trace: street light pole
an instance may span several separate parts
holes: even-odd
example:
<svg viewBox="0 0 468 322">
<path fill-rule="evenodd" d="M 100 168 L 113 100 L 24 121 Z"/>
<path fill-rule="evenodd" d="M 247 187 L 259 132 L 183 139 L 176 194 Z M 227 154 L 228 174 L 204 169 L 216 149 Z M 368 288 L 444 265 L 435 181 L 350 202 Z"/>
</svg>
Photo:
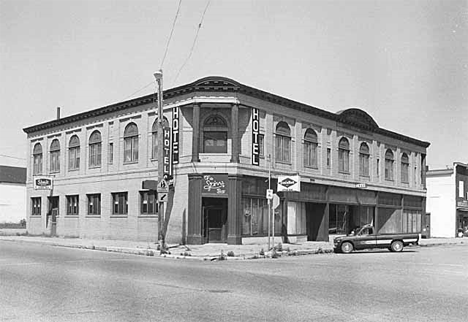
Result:
<svg viewBox="0 0 468 322">
<path fill-rule="evenodd" d="M 157 103 L 157 116 L 158 120 L 157 125 L 157 141 L 158 147 L 157 151 L 158 163 L 158 186 L 162 179 L 164 174 L 163 163 L 163 73 L 161 69 L 153 74 L 155 78 L 158 86 Z M 158 238 L 160 249 L 162 251 L 165 247 L 165 232 L 163 232 L 163 226 L 165 223 L 165 208 L 163 202 L 158 202 L 159 206 L 158 213 L 159 213 L 158 220 Z"/>
</svg>

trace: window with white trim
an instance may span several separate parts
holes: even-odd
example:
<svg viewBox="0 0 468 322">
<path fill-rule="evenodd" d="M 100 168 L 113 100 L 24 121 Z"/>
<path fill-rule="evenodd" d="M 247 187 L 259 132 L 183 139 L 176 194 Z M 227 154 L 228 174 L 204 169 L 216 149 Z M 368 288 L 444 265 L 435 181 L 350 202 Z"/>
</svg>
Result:
<svg viewBox="0 0 468 322">
<path fill-rule="evenodd" d="M 138 128 L 135 123 L 131 123 L 126 126 L 124 133 L 124 163 L 132 163 L 138 161 L 139 153 L 138 146 L 139 142 L 138 137 Z"/>
<path fill-rule="evenodd" d="M 338 149 L 339 172 L 349 174 L 350 171 L 349 164 L 350 147 L 348 139 L 347 139 L 343 137 L 343 138 L 340 139 Z"/>
<path fill-rule="evenodd" d="M 277 162 L 290 163 L 291 161 L 291 131 L 288 124 L 282 121 L 277 124 L 276 128 L 275 137 L 275 159 Z"/>
<path fill-rule="evenodd" d="M 317 154 L 318 148 L 318 140 L 316 132 L 312 129 L 310 129 L 310 128 L 306 130 L 304 137 L 303 147 L 304 159 L 304 167 L 318 168 L 318 158 Z"/>
<path fill-rule="evenodd" d="M 69 170 L 78 170 L 80 165 L 80 143 L 79 139 L 77 135 L 73 135 L 70 139 L 69 144 Z"/>
<path fill-rule="evenodd" d="M 90 136 L 89 141 L 89 166 L 90 168 L 99 167 L 101 166 L 102 150 L 102 143 L 101 134 L 98 130 L 94 130 Z"/>
<path fill-rule="evenodd" d="M 50 149 L 50 172 L 52 173 L 59 172 L 60 170 L 60 143 L 58 139 L 54 139 L 51 144 Z"/>
</svg>

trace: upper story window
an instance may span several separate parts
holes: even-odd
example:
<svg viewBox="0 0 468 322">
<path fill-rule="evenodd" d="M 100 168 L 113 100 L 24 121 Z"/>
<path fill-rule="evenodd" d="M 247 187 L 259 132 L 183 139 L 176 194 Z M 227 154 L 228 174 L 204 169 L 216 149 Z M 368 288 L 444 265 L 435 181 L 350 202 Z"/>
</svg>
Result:
<svg viewBox="0 0 468 322">
<path fill-rule="evenodd" d="M 289 163 L 291 162 L 291 132 L 288 124 L 282 121 L 278 123 L 276 127 L 275 138 L 275 161 Z"/>
<path fill-rule="evenodd" d="M 343 137 L 343 138 L 340 139 L 338 147 L 338 154 L 339 168 L 339 172 L 344 173 L 348 173 L 350 172 L 349 167 L 349 163 L 350 147 L 348 139 L 347 139 Z"/>
<path fill-rule="evenodd" d="M 203 153 L 227 153 L 227 145 L 228 129 L 226 121 L 222 117 L 218 115 L 212 115 L 207 118 L 204 123 L 203 132 Z"/>
<path fill-rule="evenodd" d="M 160 120 L 156 119 L 153 124 L 152 127 L 152 149 L 151 158 L 153 159 L 157 159 L 158 157 L 158 121 Z M 168 120 L 165 118 L 163 118 L 163 127 L 168 127 L 169 125 Z"/>
<path fill-rule="evenodd" d="M 370 153 L 369 146 L 365 143 L 361 143 L 359 153 L 360 174 L 362 176 L 369 177 L 369 165 Z"/>
<path fill-rule="evenodd" d="M 60 144 L 58 139 L 54 139 L 51 144 L 50 149 L 50 172 L 59 172 L 60 170 Z"/>
<path fill-rule="evenodd" d="M 69 144 L 69 170 L 75 170 L 79 169 L 80 163 L 80 143 L 79 139 L 77 135 L 73 135 L 70 139 Z"/>
<path fill-rule="evenodd" d="M 42 174 L 43 162 L 43 155 L 42 146 L 40 143 L 36 143 L 33 149 L 33 175 L 40 175 Z"/>
<path fill-rule="evenodd" d="M 259 156 L 262 157 L 266 156 L 265 155 L 264 146 L 264 134 L 259 134 L 258 137 Z"/>
<path fill-rule="evenodd" d="M 101 134 L 98 130 L 94 130 L 96 131 L 93 131 L 89 139 L 89 167 L 100 167 L 101 165 L 102 147 L 102 143 Z"/>
<path fill-rule="evenodd" d="M 307 167 L 317 168 L 318 166 L 318 158 L 317 153 L 318 141 L 316 132 L 312 129 L 307 129 L 304 136 L 303 150 L 304 156 L 304 166 Z"/>
<path fill-rule="evenodd" d="M 131 123 L 126 126 L 124 133 L 124 163 L 130 163 L 138 161 L 138 128 L 135 123 Z"/>
<path fill-rule="evenodd" d="M 385 179 L 388 180 L 393 180 L 394 178 L 393 172 L 394 164 L 394 157 L 393 152 L 389 149 L 388 149 L 385 154 Z"/>
<path fill-rule="evenodd" d="M 404 183 L 409 183 L 409 158 L 407 154 L 405 153 L 403 153 L 401 157 L 401 182 Z"/>
</svg>

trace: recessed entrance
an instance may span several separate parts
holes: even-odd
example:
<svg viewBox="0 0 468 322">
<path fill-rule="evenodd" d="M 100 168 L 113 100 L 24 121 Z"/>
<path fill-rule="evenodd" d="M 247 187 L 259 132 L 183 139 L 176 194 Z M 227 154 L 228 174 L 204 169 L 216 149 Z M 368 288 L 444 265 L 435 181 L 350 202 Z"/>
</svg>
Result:
<svg viewBox="0 0 468 322">
<path fill-rule="evenodd" d="M 225 243 L 227 240 L 227 198 L 203 198 L 202 203 L 203 210 L 202 227 L 202 235 L 204 243 Z"/>
</svg>

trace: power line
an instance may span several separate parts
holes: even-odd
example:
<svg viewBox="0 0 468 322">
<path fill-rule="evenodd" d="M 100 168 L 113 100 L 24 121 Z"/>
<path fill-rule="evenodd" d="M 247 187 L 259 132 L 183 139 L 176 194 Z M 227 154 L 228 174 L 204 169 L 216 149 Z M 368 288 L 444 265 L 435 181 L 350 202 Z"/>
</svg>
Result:
<svg viewBox="0 0 468 322">
<path fill-rule="evenodd" d="M 124 100 L 128 99 L 129 98 L 143 90 L 150 86 L 152 83 L 153 85 L 153 81 L 149 83 L 145 85 L 145 86 L 131 94 L 123 99 Z"/>
<path fill-rule="evenodd" d="M 4 157 L 20 160 L 27 160 L 24 158 L 20 158 L 7 155 L 1 154 L 0 153 L 0 157 Z"/>
<path fill-rule="evenodd" d="M 174 19 L 171 32 L 167 43 L 166 46 L 165 52 L 161 63 L 161 68 L 159 69 L 162 69 L 164 63 L 168 50 L 169 46 L 173 33 L 177 19 L 179 13 L 182 0 L 179 0 L 178 8 L 175 16 Z"/>
<path fill-rule="evenodd" d="M 207 4 L 202 15 L 200 23 L 199 23 L 197 31 L 191 48 L 189 54 L 179 70 L 174 80 L 174 84 L 176 82 L 182 70 L 185 66 L 189 59 L 190 59 L 195 47 L 202 24 L 209 5 L 211 1 L 212 0 L 208 0 Z"/>
</svg>

